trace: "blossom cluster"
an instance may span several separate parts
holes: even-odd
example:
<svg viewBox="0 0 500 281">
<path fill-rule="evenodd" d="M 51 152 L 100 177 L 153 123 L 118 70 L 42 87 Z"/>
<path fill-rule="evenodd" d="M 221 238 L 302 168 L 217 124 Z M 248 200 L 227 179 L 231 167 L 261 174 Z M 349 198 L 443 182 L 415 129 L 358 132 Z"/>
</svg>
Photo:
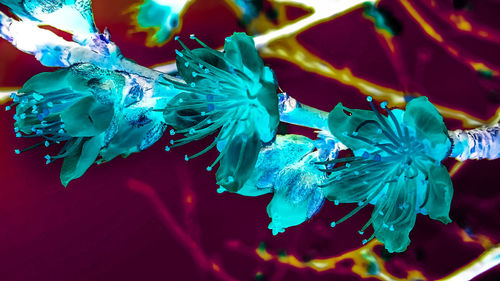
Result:
<svg viewBox="0 0 500 281">
<path fill-rule="evenodd" d="M 349 109 L 340 103 L 328 114 L 302 105 L 278 90 L 278 82 L 273 72 L 261 59 L 252 38 L 244 33 L 236 33 L 226 38 L 223 52 L 214 50 L 193 36 L 201 47 L 191 50 L 179 39 L 182 49 L 176 52 L 177 77 L 142 67 L 123 58 L 107 36 L 100 34 L 94 24 L 89 1 L 35 1 L 2 1 L 20 18 L 19 22 L 3 17 L 1 21 L 17 25 L 43 23 L 73 33 L 74 41 L 60 48 L 43 44 L 28 48 L 13 37 L 17 34 L 5 26 L 0 26 L 1 35 L 22 50 L 35 54 L 43 64 L 64 67 L 56 71 L 34 75 L 13 97 L 13 103 L 6 109 L 15 108 L 15 130 L 18 137 L 36 138 L 42 140 L 37 145 L 14 152 L 20 153 L 38 146 L 64 145 L 58 155 L 46 155 L 47 164 L 63 158 L 61 181 L 63 185 L 82 176 L 92 164 L 107 162 L 120 155 L 125 157 L 148 148 L 162 137 L 165 132 L 179 137 L 164 149 L 168 151 L 188 143 L 213 136 L 212 143 L 197 154 L 185 157 L 186 162 L 214 148 L 219 151 L 218 157 L 206 169 L 210 171 L 218 165 L 215 176 L 221 192 L 227 191 L 245 196 L 257 196 L 272 192 L 273 197 L 267 209 L 271 221 L 269 227 L 275 235 L 312 218 L 321 208 L 326 200 L 335 204 L 354 203 L 358 205 L 353 211 L 340 220 L 332 223 L 332 227 L 344 221 L 366 206 L 374 205 L 371 217 L 360 231 L 362 235 L 369 226 L 373 226 L 373 235 L 366 242 L 375 237 L 382 242 L 390 252 L 403 252 L 410 242 L 409 234 L 419 213 L 445 223 L 450 223 L 449 213 L 453 192 L 450 176 L 442 161 L 454 153 L 453 141 L 437 109 L 424 96 L 408 101 L 405 109 L 390 109 L 385 101 L 381 106 L 385 113 L 378 112 L 371 97 L 367 99 L 372 110 Z M 278 123 L 291 121 L 321 130 L 316 140 L 297 135 L 278 135 Z M 172 34 L 159 30 L 156 36 L 163 41 Z M 349 149 L 350 156 L 338 158 L 339 149 Z M 175 15 L 164 15 L 172 26 L 177 24 Z M 158 5 L 157 1 L 145 1 L 149 5 Z"/>
</svg>

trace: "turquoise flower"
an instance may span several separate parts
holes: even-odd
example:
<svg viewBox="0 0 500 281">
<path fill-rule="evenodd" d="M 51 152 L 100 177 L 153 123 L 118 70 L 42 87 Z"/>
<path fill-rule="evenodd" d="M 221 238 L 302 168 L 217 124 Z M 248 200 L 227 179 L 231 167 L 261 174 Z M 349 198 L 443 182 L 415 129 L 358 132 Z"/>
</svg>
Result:
<svg viewBox="0 0 500 281">
<path fill-rule="evenodd" d="M 174 142 L 174 147 L 201 139 L 218 131 L 218 135 L 210 146 L 199 153 L 190 157 L 186 156 L 186 160 L 199 156 L 216 146 L 220 154 L 213 164 L 206 169 L 211 170 L 220 160 L 220 165 L 216 175 L 217 183 L 232 192 L 238 191 L 249 177 L 255 165 L 259 151 L 264 144 L 273 140 L 279 121 L 278 98 L 276 93 L 277 83 L 272 70 L 264 65 L 255 48 L 253 39 L 243 33 L 236 33 L 225 40 L 224 52 L 215 51 L 194 37 L 204 48 L 190 50 L 181 42 L 184 49 L 177 52 L 177 65 L 180 76 L 184 79 L 185 83 L 166 77 L 164 84 L 174 87 L 182 92 L 171 100 L 165 110 L 164 119 L 175 128 L 171 133 L 183 134 L 184 137 Z"/>
<path fill-rule="evenodd" d="M 375 108 L 370 97 L 368 98 L 373 111 L 347 109 L 340 102 L 329 115 L 329 127 L 333 136 L 353 151 L 355 156 L 322 162 L 326 164 L 336 164 L 333 168 L 325 170 L 331 174 L 324 188 L 325 197 L 336 203 L 357 203 L 358 207 L 337 222 L 332 223 L 332 226 L 344 221 L 368 204 L 375 205 L 371 218 L 360 231 L 361 235 L 369 225 L 373 226 L 374 232 L 371 238 L 363 241 L 365 243 L 374 237 L 381 241 L 390 252 L 403 252 L 410 243 L 409 234 L 414 225 L 418 213 L 427 214 L 433 219 L 446 223 L 450 223 L 449 212 L 453 191 L 451 180 L 446 168 L 440 162 L 450 154 L 451 145 L 443 119 L 426 97 L 412 99 L 407 105 L 405 111 L 397 109 L 389 110 L 384 102 L 381 107 L 387 111 L 388 117 L 382 115 Z"/>
<path fill-rule="evenodd" d="M 161 113 L 152 111 L 154 106 L 146 89 L 152 90 L 147 84 L 123 73 L 105 70 L 90 64 L 81 64 L 49 73 L 41 73 L 31 78 L 13 98 L 16 109 L 15 120 L 15 130 L 18 137 L 42 138 L 43 141 L 31 147 L 21 150 L 15 150 L 18 154 L 38 146 L 65 143 L 58 155 L 45 157 L 48 164 L 58 159 L 64 159 L 61 172 L 61 182 L 66 186 L 71 180 L 81 177 L 90 166 L 96 161 L 100 163 L 108 161 L 119 155 L 127 156 L 131 153 L 143 150 L 159 139 L 166 127 Z"/>
<path fill-rule="evenodd" d="M 249 178 L 237 193 L 246 196 L 258 196 L 269 193 L 273 193 L 272 199 L 267 207 L 267 212 L 271 222 L 268 227 L 274 235 L 284 232 L 286 228 L 298 225 L 309 219 L 320 210 L 325 199 L 320 187 L 325 175 L 313 164 L 319 160 L 319 151 L 315 151 L 315 142 L 306 137 L 298 135 L 290 135 L 282 136 L 278 135 L 273 143 L 261 149 L 255 166 Z"/>
</svg>

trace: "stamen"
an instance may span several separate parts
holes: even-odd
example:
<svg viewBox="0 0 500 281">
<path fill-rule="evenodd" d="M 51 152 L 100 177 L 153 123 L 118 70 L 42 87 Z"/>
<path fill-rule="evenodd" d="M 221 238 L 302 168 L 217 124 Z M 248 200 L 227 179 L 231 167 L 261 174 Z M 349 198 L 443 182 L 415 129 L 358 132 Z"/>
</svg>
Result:
<svg viewBox="0 0 500 281">
<path fill-rule="evenodd" d="M 375 114 L 379 120 L 380 124 L 384 127 L 385 127 L 385 130 L 382 130 L 385 135 L 392 141 L 393 141 L 395 145 L 398 145 L 399 141 L 400 142 L 399 138 L 395 135 L 392 129 L 381 114 L 378 111 L 375 107 L 371 97 L 368 97 L 367 99 L 371 106 L 372 110 Z"/>
</svg>

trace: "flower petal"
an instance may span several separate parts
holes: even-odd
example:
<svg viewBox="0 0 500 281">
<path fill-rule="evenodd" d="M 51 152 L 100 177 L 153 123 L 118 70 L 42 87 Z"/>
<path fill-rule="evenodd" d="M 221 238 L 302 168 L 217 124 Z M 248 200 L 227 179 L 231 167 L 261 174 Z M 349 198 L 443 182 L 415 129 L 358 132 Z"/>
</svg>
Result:
<svg viewBox="0 0 500 281">
<path fill-rule="evenodd" d="M 442 165 L 438 166 L 434 165 L 430 168 L 429 177 L 429 183 L 427 187 L 427 194 L 426 201 L 423 206 L 427 211 L 429 215 L 432 219 L 441 221 L 441 222 L 446 224 L 451 222 L 451 219 L 449 217 L 450 206 L 453 195 L 453 188 L 451 179 L 449 174 L 446 168 Z"/>
<path fill-rule="evenodd" d="M 201 114 L 203 112 L 209 112 L 208 105 L 205 96 L 194 93 L 180 93 L 170 100 L 164 111 L 164 116 L 165 122 L 173 127 L 178 130 L 189 128 L 197 124 L 207 117 L 202 117 Z M 199 106 L 187 106 L 187 108 L 182 108 L 184 105 L 199 104 Z"/>
<path fill-rule="evenodd" d="M 258 196 L 272 191 L 272 189 L 276 183 L 276 178 L 279 172 L 287 165 L 303 158 L 306 154 L 314 149 L 314 144 L 312 140 L 304 136 L 289 134 L 291 135 L 277 136 L 275 141 L 271 144 L 262 148 L 259 153 L 255 167 L 250 177 L 241 189 L 236 193 L 246 196 Z"/>
<path fill-rule="evenodd" d="M 264 65 L 262 60 L 257 52 L 253 38 L 249 36 L 244 33 L 239 33 L 237 32 L 227 39 L 224 47 L 225 57 L 238 69 L 243 71 L 245 67 L 252 72 L 253 76 L 260 77 L 262 73 Z"/>
<path fill-rule="evenodd" d="M 272 220 L 269 228 L 273 230 L 274 235 L 280 232 L 283 232 L 285 228 L 298 225 L 310 218 L 319 211 L 324 201 L 324 197 L 319 186 L 324 174 L 315 167 L 314 162 L 318 161 L 318 152 L 313 152 L 308 154 L 298 161 L 296 160 L 282 169 L 277 176 L 275 185 L 273 198 L 267 208 L 268 215 Z"/>
<path fill-rule="evenodd" d="M 415 224 L 417 212 L 416 203 L 417 202 L 416 189 L 418 186 L 417 179 L 409 180 L 405 177 L 400 177 L 397 181 L 389 184 L 386 194 L 378 199 L 374 210 L 372 214 L 372 224 L 374 229 L 375 237 L 384 244 L 386 249 L 390 252 L 401 252 L 405 251 L 410 242 L 409 234 Z"/>
<path fill-rule="evenodd" d="M 31 93 L 36 92 L 42 94 L 62 90 L 60 89 L 69 88 L 68 82 L 68 78 L 71 74 L 70 69 L 61 69 L 53 72 L 46 72 L 40 73 L 34 76 L 27 81 L 19 91 L 20 94 L 25 93 Z M 50 83 L 47 82 L 50 81 Z"/>
<path fill-rule="evenodd" d="M 106 130 L 111 122 L 114 112 L 113 105 L 103 105 L 97 102 L 93 96 L 89 96 L 84 98 L 83 98 L 61 113 L 61 119 L 64 124 L 64 130 L 73 137 L 85 137 L 94 136 Z"/>
<path fill-rule="evenodd" d="M 359 150 L 363 150 L 371 153 L 379 149 L 373 145 L 350 136 L 356 132 L 360 138 L 362 137 L 370 141 L 375 138 L 377 138 L 377 143 L 390 143 L 386 136 L 380 132 L 380 125 L 377 125 L 379 120 L 373 111 L 366 110 L 350 109 L 343 106 L 340 102 L 330 113 L 328 119 L 328 124 L 330 131 L 338 140 L 349 148 L 354 151 Z M 384 116 L 380 116 L 385 120 L 388 119 Z"/>
<path fill-rule="evenodd" d="M 61 181 L 64 186 L 67 186 L 70 181 L 77 178 L 81 177 L 89 167 L 93 164 L 97 157 L 102 146 L 104 138 L 104 133 L 99 135 L 91 138 L 79 144 L 79 146 L 76 151 L 64 159 L 60 176 Z"/>
<path fill-rule="evenodd" d="M 444 144 L 449 142 L 448 131 L 441 116 L 434 105 L 428 101 L 428 97 L 419 97 L 410 101 L 407 105 L 403 119 L 404 123 L 415 129 L 420 138 L 424 138 L 430 141 L 433 147 L 439 144 Z"/>
<path fill-rule="evenodd" d="M 261 142 L 256 131 L 238 133 L 230 139 L 226 145 L 219 167 L 216 174 L 217 184 L 222 186 L 230 192 L 237 192 L 249 178 L 255 166 L 261 146 Z"/>
<path fill-rule="evenodd" d="M 257 94 L 257 98 L 260 104 L 265 110 L 264 115 L 259 114 L 259 120 L 257 129 L 259 133 L 261 140 L 265 143 L 270 141 L 275 137 L 276 129 L 280 121 L 278 102 L 278 96 L 276 93 L 277 86 L 273 71 L 267 67 L 264 67 L 264 72 L 269 80 L 261 80 L 261 88 Z"/>
</svg>

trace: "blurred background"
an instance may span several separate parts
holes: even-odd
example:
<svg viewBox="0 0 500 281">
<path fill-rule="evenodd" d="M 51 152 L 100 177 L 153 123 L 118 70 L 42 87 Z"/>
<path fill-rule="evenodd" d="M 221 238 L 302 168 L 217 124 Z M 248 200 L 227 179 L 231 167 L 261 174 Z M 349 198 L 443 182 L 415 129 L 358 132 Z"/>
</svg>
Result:
<svg viewBox="0 0 500 281">
<path fill-rule="evenodd" d="M 218 194 L 214 174 L 204 169 L 217 156 L 215 151 L 187 163 L 183 154 L 198 151 L 211 141 L 206 139 L 165 153 L 166 138 L 145 151 L 90 168 L 85 175 L 64 188 L 59 181 L 60 162 L 45 166 L 46 149 L 36 149 L 17 156 L 13 149 L 33 144 L 29 140 L 17 139 L 13 130 L 13 111 L 0 112 L 0 264 L 0 280 L 269 280 L 434 280 L 448 276 L 473 261 L 500 242 L 500 224 L 499 161 L 470 161 L 460 164 L 453 160 L 447 160 L 455 191 L 450 213 L 453 223 L 445 225 L 420 215 L 410 236 L 412 241 L 406 253 L 389 254 L 375 241 L 362 247 L 357 231 L 370 216 L 371 208 L 366 208 L 333 230 L 328 226 L 349 212 L 353 206 L 335 206 L 327 201 L 321 211 L 309 221 L 275 236 L 266 228 L 270 221 L 265 210 L 271 195 L 252 198 L 228 193 Z M 360 6 L 341 15 L 323 19 L 290 36 L 270 41 L 260 50 L 266 64 L 275 71 L 280 87 L 302 103 L 329 111 L 340 101 L 348 107 L 367 109 L 366 96 L 370 95 L 395 107 L 404 106 L 404 97 L 424 95 L 439 107 L 449 129 L 465 129 L 498 122 L 500 98 L 500 0 L 382 0 L 374 7 L 370 5 Z M 312 1 L 247 1 L 243 9 L 231 0 L 198 0 L 190 2 L 181 10 L 178 27 L 162 43 L 151 37 L 155 30 L 141 28 L 136 20 L 141 1 L 115 1 L 93 0 L 94 20 L 101 31 L 107 28 L 125 56 L 147 67 L 172 62 L 179 44 L 170 38 L 176 34 L 192 47 L 197 46 L 187 39 L 192 33 L 213 48 L 222 48 L 225 37 L 238 30 L 255 35 L 280 28 L 318 13 Z M 6 90 L 17 88 L 37 73 L 54 70 L 43 67 L 31 56 L 18 51 L 3 39 L 0 43 L 0 86 Z M 280 133 L 298 133 L 314 138 L 313 130 L 281 125 Z M 500 280 L 500 271 L 498 267 L 473 280 Z M 333 1 L 322 1 L 333 6 Z"/>
</svg>

